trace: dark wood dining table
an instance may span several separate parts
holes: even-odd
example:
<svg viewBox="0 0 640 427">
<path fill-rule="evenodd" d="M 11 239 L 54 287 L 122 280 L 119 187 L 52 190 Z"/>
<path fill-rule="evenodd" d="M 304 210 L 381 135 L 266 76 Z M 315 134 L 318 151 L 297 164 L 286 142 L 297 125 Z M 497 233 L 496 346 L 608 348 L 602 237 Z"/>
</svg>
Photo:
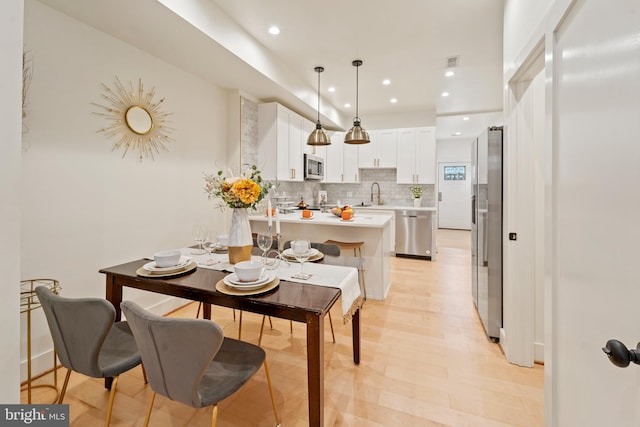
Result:
<svg viewBox="0 0 640 427">
<path fill-rule="evenodd" d="M 324 412 L 324 318 L 341 295 L 341 289 L 286 281 L 281 281 L 276 289 L 264 295 L 250 296 L 234 296 L 221 293 L 215 289 L 216 283 L 229 273 L 205 268 L 198 268 L 192 272 L 181 276 L 165 278 L 150 278 L 138 276 L 135 272 L 150 260 L 140 259 L 131 262 L 98 270 L 106 276 L 106 299 L 112 303 L 116 310 L 116 320 L 120 320 L 121 316 L 120 304 L 123 298 L 123 288 L 128 287 L 202 302 L 204 319 L 211 319 L 211 304 L 300 322 L 306 324 L 307 343 L 308 396 L 309 426 L 318 427 L 323 426 Z M 353 313 L 351 320 L 354 364 L 360 364 L 360 309 Z M 320 262 L 335 265 L 340 265 L 358 268 L 365 262 L 362 258 L 325 256 Z"/>
</svg>

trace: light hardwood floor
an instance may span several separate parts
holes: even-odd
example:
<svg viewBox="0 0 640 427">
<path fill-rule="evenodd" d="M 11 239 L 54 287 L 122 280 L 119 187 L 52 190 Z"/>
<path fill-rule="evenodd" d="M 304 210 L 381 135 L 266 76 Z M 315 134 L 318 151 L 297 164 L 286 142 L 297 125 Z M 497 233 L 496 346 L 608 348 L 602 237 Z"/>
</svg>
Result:
<svg viewBox="0 0 640 427">
<path fill-rule="evenodd" d="M 471 298 L 470 233 L 464 231 L 440 230 L 438 235 L 439 257 L 435 262 L 400 258 L 392 258 L 392 288 L 386 301 L 366 301 L 361 315 L 362 329 L 362 361 L 358 367 L 352 363 L 350 324 L 334 321 L 337 344 L 332 344 L 328 324 L 325 354 L 325 426 L 399 427 L 434 426 L 475 427 L 486 426 L 543 426 L 543 367 L 523 368 L 508 364 L 497 345 L 486 339 Z M 273 329 L 267 329 L 262 342 L 267 353 L 283 427 L 300 427 L 308 425 L 306 383 L 305 327 L 294 323 L 293 336 L 289 332 L 288 321 L 273 318 Z M 219 427 L 273 426 L 274 420 L 263 370 L 243 388 L 221 404 L 218 422 Z M 70 406 L 71 426 L 94 426 L 103 424 L 108 400 L 102 381 L 72 374 L 65 400 Z M 111 426 L 141 426 L 152 391 L 143 383 L 141 370 L 137 369 L 120 377 Z M 196 410 L 157 396 L 150 425 L 161 426 L 210 426 L 211 408 Z M 237 337 L 238 325 L 229 309 L 213 307 L 213 318 L 224 328 L 226 336 Z M 243 339 L 257 343 L 261 316 L 245 313 L 243 321 Z M 181 317 L 194 317 L 198 305 L 193 302 L 170 315 Z M 33 403 L 46 403 L 47 393 L 35 390 Z M 341 319 L 338 304 L 332 318 Z"/>
</svg>

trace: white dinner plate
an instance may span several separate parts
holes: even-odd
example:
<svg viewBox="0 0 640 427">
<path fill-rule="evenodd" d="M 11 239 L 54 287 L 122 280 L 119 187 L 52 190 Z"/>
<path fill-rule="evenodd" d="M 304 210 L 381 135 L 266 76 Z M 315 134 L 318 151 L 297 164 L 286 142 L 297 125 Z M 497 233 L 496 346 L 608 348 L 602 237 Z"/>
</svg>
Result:
<svg viewBox="0 0 640 427">
<path fill-rule="evenodd" d="M 228 275 L 223 278 L 223 282 L 228 286 L 238 289 L 245 290 L 253 290 L 258 289 L 264 286 L 272 281 L 276 276 L 276 272 L 272 271 L 268 272 L 265 272 L 259 280 L 252 282 L 243 282 L 239 281 L 236 274 L 232 273 Z"/>
<path fill-rule="evenodd" d="M 289 249 L 285 249 L 283 253 L 284 255 L 291 258 L 295 258 L 295 254 L 291 248 L 287 248 Z M 318 254 L 319 252 L 317 249 L 313 248 L 311 248 L 309 254 L 309 258 L 310 258 Z"/>
<path fill-rule="evenodd" d="M 177 271 L 186 267 L 191 261 L 191 257 L 185 256 L 181 256 L 181 257 L 177 265 L 173 266 L 165 267 L 158 267 L 154 261 L 148 263 L 143 266 L 144 269 L 150 272 L 155 273 L 170 273 L 174 271 Z"/>
</svg>

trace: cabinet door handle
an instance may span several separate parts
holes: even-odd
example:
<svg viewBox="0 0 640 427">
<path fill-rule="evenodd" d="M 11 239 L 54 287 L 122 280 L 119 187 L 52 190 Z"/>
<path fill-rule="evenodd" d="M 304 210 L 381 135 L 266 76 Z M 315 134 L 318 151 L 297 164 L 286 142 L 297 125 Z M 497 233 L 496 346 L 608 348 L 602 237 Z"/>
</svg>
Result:
<svg viewBox="0 0 640 427">
<path fill-rule="evenodd" d="M 344 182 L 344 176 L 345 175 L 341 174 L 341 182 Z"/>
</svg>

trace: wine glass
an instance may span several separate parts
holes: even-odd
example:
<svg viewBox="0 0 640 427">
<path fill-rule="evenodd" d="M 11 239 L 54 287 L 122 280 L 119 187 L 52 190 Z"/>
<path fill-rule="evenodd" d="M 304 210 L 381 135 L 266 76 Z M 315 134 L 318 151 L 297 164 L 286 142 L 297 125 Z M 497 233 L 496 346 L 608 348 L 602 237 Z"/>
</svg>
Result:
<svg viewBox="0 0 640 427">
<path fill-rule="evenodd" d="M 309 279 L 313 275 L 303 272 L 304 264 L 308 259 L 311 253 L 311 249 L 310 242 L 305 240 L 296 240 L 291 242 L 291 246 L 293 254 L 296 259 L 301 265 L 300 272 L 291 277 L 300 279 L 305 280 Z"/>
<path fill-rule="evenodd" d="M 199 249 L 192 252 L 193 255 L 202 255 L 208 253 L 203 247 L 203 243 L 208 240 L 208 234 L 206 226 L 198 224 L 193 226 L 192 237 L 198 246 Z"/>
<path fill-rule="evenodd" d="M 257 235 L 257 243 L 259 248 L 263 251 L 262 256 L 263 260 L 263 264 L 266 264 L 266 256 L 267 252 L 271 247 L 273 240 L 271 233 L 268 231 L 266 232 L 259 232 Z"/>
</svg>

